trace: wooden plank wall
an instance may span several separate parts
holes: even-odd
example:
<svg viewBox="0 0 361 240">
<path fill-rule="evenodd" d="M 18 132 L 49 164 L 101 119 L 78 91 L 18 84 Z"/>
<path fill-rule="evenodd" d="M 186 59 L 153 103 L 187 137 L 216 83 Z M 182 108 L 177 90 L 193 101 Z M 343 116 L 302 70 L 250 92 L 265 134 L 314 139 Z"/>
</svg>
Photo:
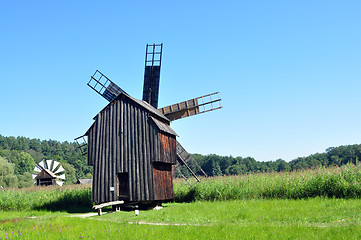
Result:
<svg viewBox="0 0 361 240">
<path fill-rule="evenodd" d="M 173 181 L 173 167 L 171 164 L 167 163 L 157 162 L 153 163 L 154 167 L 154 171 L 155 193 L 155 200 L 169 200 L 174 198 Z"/>
<path fill-rule="evenodd" d="M 93 201 L 99 203 L 117 200 L 118 192 L 117 185 L 117 173 L 123 173 L 128 172 L 129 178 L 129 201 L 150 200 L 154 200 L 154 185 L 151 161 L 159 157 L 155 149 L 159 148 L 157 133 L 157 129 L 148 117 L 149 112 L 137 104 L 126 97 L 124 97 L 113 102 L 96 117 L 95 122 L 88 132 L 88 162 L 94 166 L 93 171 Z M 114 187 L 114 192 L 110 192 L 110 187 Z"/>
<path fill-rule="evenodd" d="M 176 152 L 176 137 L 172 135 L 166 133 L 160 132 L 159 135 L 160 157 L 159 160 L 161 162 L 175 164 L 176 162 L 177 157 Z"/>
</svg>

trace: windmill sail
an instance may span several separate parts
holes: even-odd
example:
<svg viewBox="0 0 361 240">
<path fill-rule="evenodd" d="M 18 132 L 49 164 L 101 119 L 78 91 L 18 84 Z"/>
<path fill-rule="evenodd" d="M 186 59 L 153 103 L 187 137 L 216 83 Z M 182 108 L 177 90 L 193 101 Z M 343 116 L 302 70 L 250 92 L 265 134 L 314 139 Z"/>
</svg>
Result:
<svg viewBox="0 0 361 240">
<path fill-rule="evenodd" d="M 63 172 L 66 170 L 61 166 L 60 166 L 57 171 L 53 172 L 56 174 L 58 174 Z"/>
<path fill-rule="evenodd" d="M 47 169 L 51 169 L 52 171 L 52 167 L 51 167 L 53 160 L 46 160 L 46 163 Z"/>
<path fill-rule="evenodd" d="M 163 44 L 147 44 L 146 49 L 145 65 L 144 78 L 143 92 L 143 96 L 142 100 L 147 102 L 154 107 L 158 108 L 159 83 L 160 81 L 160 73 L 162 54 L 162 50 Z"/>
<path fill-rule="evenodd" d="M 65 178 L 65 174 L 63 174 L 56 177 L 63 180 L 65 180 L 66 176 Z"/>
<path fill-rule="evenodd" d="M 38 167 L 40 166 L 35 165 L 35 167 L 33 171 L 38 173 L 41 172 L 42 168 Z"/>
<path fill-rule="evenodd" d="M 78 147 L 81 151 L 83 156 L 87 154 L 87 136 L 85 135 L 78 137 L 74 139 L 76 143 L 78 145 L 77 149 Z"/>
<path fill-rule="evenodd" d="M 128 94 L 103 74 L 100 71 L 96 70 L 96 71 L 91 78 L 87 85 L 91 88 L 110 102 L 112 101 L 121 93 Z"/>
<path fill-rule="evenodd" d="M 39 166 L 43 169 L 46 168 L 45 164 L 45 160 L 43 160 L 37 164 L 39 165 L 37 166 Z"/>
<path fill-rule="evenodd" d="M 59 180 L 56 181 L 57 185 L 61 186 L 65 183 L 62 181 L 57 181 Z"/>
<path fill-rule="evenodd" d="M 58 167 L 60 163 L 56 161 L 53 161 L 53 168 L 52 166 L 53 171 Z"/>
<path fill-rule="evenodd" d="M 215 110 L 222 108 L 221 104 L 221 100 L 219 96 L 219 91 L 214 93 L 210 94 L 199 97 L 182 102 L 158 109 L 161 113 L 165 115 L 171 121 L 203 113 Z"/>
</svg>

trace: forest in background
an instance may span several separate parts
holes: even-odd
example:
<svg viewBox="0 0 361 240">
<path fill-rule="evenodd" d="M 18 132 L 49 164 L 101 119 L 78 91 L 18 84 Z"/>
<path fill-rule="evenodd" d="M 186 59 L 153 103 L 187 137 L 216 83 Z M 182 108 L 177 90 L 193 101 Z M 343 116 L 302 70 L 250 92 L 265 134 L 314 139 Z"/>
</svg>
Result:
<svg viewBox="0 0 361 240">
<path fill-rule="evenodd" d="M 24 137 L 8 137 L 0 135 L 0 186 L 7 187 L 26 187 L 32 185 L 34 181 L 31 176 L 35 165 L 44 159 L 52 159 L 60 162 L 65 169 L 66 179 L 66 184 L 70 184 L 74 183 L 79 179 L 92 177 L 92 167 L 87 165 L 86 155 L 83 155 L 75 142 L 61 142 L 54 140 L 47 140 L 31 139 Z M 349 145 L 329 148 L 323 153 L 318 153 L 305 157 L 300 157 L 288 162 L 282 159 L 278 159 L 273 161 L 260 162 L 251 157 L 245 157 L 221 156 L 213 154 L 206 155 L 196 154 L 192 154 L 193 157 L 205 172 L 209 176 L 238 175 L 261 172 L 276 172 L 291 171 L 314 168 L 324 166 L 339 166 L 350 163 L 356 164 L 361 157 L 361 144 Z M 197 174 L 201 174 L 194 164 L 190 163 L 190 166 Z M 182 171 L 186 176 L 190 176 L 188 171 Z"/>
</svg>

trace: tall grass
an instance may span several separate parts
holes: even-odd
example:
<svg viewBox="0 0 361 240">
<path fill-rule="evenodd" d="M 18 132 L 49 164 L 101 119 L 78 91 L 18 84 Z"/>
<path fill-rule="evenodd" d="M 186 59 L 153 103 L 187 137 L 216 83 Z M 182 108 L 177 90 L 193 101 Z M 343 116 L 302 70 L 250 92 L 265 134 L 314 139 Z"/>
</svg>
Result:
<svg viewBox="0 0 361 240">
<path fill-rule="evenodd" d="M 361 164 L 355 165 L 349 164 L 341 167 L 323 168 L 290 172 L 278 173 L 263 173 L 238 176 L 221 177 L 207 178 L 196 184 L 191 188 L 181 179 L 176 179 L 174 183 L 175 202 L 183 202 L 205 200 L 205 201 L 248 199 L 298 199 L 316 197 L 341 198 L 361 198 Z M 92 196 L 91 186 L 77 185 L 72 186 L 54 187 L 33 187 L 22 189 L 0 189 L 0 210 L 6 211 L 13 210 L 43 210 L 75 212 L 90 211 L 92 206 Z"/>
<path fill-rule="evenodd" d="M 57 211 L 61 210 L 73 212 L 90 211 L 92 206 L 91 195 L 91 185 L 74 185 L 72 186 L 66 186 L 60 187 L 56 186 L 42 187 L 33 187 L 21 189 L 13 188 L 15 189 L 0 189 L 0 210 L 48 210 Z"/>
<path fill-rule="evenodd" d="M 277 198 L 286 199 L 297 199 L 314 197 L 318 196 L 332 198 L 361 198 L 361 164 L 355 165 L 349 164 L 341 167 L 321 168 L 311 170 L 307 170 L 279 173 L 263 173 L 238 176 L 220 177 L 208 178 L 196 184 L 191 188 L 185 183 L 178 179 L 175 184 L 175 200 L 178 202 L 204 200 L 224 200 L 247 199 L 273 199 Z"/>
</svg>

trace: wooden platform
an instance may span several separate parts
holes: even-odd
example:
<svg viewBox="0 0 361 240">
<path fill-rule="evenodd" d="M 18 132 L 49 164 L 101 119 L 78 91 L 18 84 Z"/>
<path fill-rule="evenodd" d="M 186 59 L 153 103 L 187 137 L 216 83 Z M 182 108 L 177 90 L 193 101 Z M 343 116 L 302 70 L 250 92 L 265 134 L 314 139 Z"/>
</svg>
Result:
<svg viewBox="0 0 361 240">
<path fill-rule="evenodd" d="M 94 205 L 93 208 L 94 209 L 98 210 L 98 215 L 101 216 L 102 212 L 102 208 L 105 207 L 110 206 L 114 206 L 124 204 L 124 201 L 111 201 L 113 202 L 108 202 L 97 205 Z"/>
</svg>

